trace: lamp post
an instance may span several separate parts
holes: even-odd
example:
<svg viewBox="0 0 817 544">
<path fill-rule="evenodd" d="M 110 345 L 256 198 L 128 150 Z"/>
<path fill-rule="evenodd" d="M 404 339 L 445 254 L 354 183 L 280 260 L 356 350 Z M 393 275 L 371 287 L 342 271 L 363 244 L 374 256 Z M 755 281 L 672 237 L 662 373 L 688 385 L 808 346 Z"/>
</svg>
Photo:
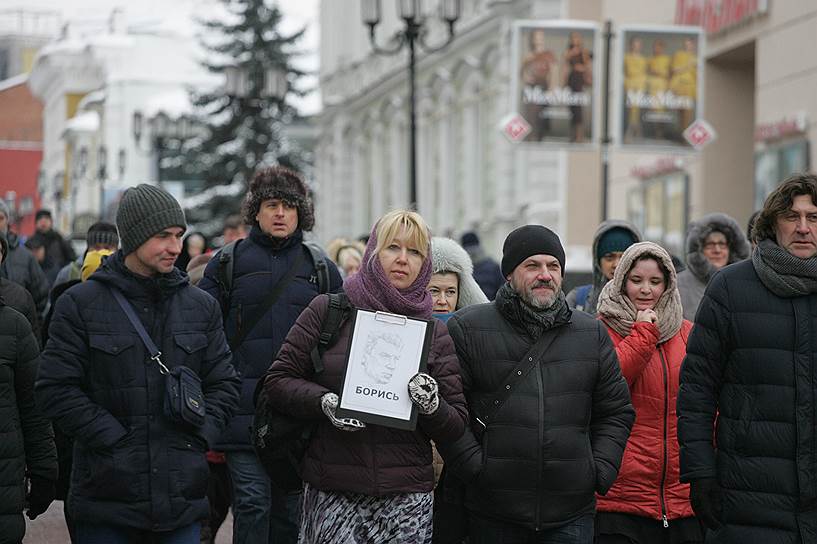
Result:
<svg viewBox="0 0 817 544">
<path fill-rule="evenodd" d="M 203 128 L 192 119 L 183 115 L 175 119 L 170 118 L 167 114 L 161 111 L 145 122 L 145 118 L 142 112 L 137 110 L 133 113 L 132 122 L 132 133 L 137 151 L 142 151 L 140 144 L 143 134 L 148 138 L 148 149 L 143 153 L 156 155 L 156 160 L 153 165 L 155 169 L 154 176 L 161 186 L 163 179 L 163 170 L 161 163 L 164 156 L 165 140 L 170 139 L 186 140 L 197 135 Z M 124 168 L 125 160 L 124 151 L 120 151 L 120 178 L 124 176 Z"/>
<path fill-rule="evenodd" d="M 394 39 L 395 43 L 390 49 L 376 45 L 375 30 L 381 19 L 381 9 L 380 0 L 361 0 L 361 12 L 363 21 L 369 28 L 370 42 L 375 53 L 383 55 L 394 55 L 400 52 L 404 45 L 408 47 L 409 55 L 408 69 L 409 73 L 409 187 L 410 209 L 417 209 L 416 154 L 416 77 L 415 70 L 417 45 L 428 54 L 442 50 L 452 42 L 455 34 L 454 26 L 461 14 L 461 0 L 440 0 L 440 17 L 448 24 L 448 36 L 445 42 L 433 48 L 425 43 L 426 27 L 421 0 L 397 0 L 397 10 L 404 23 L 404 29 L 398 32 Z"/>
</svg>

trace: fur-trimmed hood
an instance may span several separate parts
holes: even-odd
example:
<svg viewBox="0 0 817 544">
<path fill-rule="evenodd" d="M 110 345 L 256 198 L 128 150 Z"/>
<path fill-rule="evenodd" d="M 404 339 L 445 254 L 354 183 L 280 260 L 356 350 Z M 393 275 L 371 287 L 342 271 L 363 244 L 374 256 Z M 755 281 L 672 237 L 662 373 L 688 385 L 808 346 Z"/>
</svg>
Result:
<svg viewBox="0 0 817 544">
<path fill-rule="evenodd" d="M 453 272 L 458 275 L 459 283 L 459 296 L 456 310 L 475 304 L 487 303 L 488 299 L 473 278 L 473 265 L 468 253 L 458 243 L 451 239 L 442 237 L 433 237 L 431 243 L 432 273 Z"/>
<path fill-rule="evenodd" d="M 686 255 L 687 267 L 693 275 L 705 284 L 708 284 L 709 280 L 716 270 L 714 266 L 707 260 L 703 253 L 704 240 L 713 232 L 721 232 L 726 238 L 729 245 L 729 259 L 727 264 L 731 264 L 748 258 L 751 250 L 750 245 L 739 224 L 731 217 L 722 213 L 713 213 L 702 217 L 698 220 L 690 222 L 686 242 Z"/>
</svg>

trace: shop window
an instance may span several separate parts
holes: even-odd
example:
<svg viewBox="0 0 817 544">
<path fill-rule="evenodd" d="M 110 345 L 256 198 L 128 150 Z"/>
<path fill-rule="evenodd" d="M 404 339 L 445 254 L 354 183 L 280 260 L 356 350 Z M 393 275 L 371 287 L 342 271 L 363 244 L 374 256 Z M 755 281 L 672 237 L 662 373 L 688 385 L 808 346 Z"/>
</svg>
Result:
<svg viewBox="0 0 817 544">
<path fill-rule="evenodd" d="M 800 139 L 766 147 L 755 152 L 755 160 L 754 209 L 761 209 L 765 199 L 782 181 L 791 175 L 809 170 L 809 151 L 808 140 Z"/>
<path fill-rule="evenodd" d="M 631 190 L 628 195 L 628 218 L 641 232 L 645 240 L 656 242 L 672 254 L 684 258 L 684 247 L 688 218 L 688 176 L 682 172 L 674 172 L 669 174 L 646 180 L 638 187 Z"/>
</svg>

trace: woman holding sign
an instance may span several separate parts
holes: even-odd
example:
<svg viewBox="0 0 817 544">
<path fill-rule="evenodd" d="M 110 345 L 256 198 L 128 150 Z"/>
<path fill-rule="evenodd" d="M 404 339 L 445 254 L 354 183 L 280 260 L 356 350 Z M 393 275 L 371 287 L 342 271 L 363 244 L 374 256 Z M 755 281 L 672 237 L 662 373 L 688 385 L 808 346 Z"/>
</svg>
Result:
<svg viewBox="0 0 817 544">
<path fill-rule="evenodd" d="M 344 286 L 349 301 L 358 311 L 355 321 L 361 321 L 364 311 L 431 328 L 430 344 L 421 346 L 410 345 L 403 337 L 373 332 L 362 338 L 354 337 L 352 319 L 341 324 L 336 342 L 328 347 L 322 358 L 324 370 L 316 375 L 309 355 L 318 342 L 329 303 L 327 295 L 317 296 L 298 318 L 271 367 L 264 388 L 276 409 L 298 418 L 310 418 L 318 422 L 303 460 L 304 500 L 299 542 L 304 543 L 431 543 L 434 476 L 432 465 L 431 439 L 438 443 L 453 442 L 463 433 L 467 416 L 455 348 L 444 324 L 432 318 L 432 298 L 426 289 L 431 278 L 430 233 L 425 221 L 415 212 L 397 210 L 382 216 L 373 229 L 358 273 L 346 279 Z M 347 395 L 344 378 L 361 364 L 372 383 L 355 388 L 385 403 L 409 402 L 416 414 L 416 429 L 408 430 L 338 416 L 339 394 Z M 427 347 L 426 371 L 404 377 L 410 354 L 421 350 Z M 353 360 L 359 344 L 361 360 Z"/>
</svg>

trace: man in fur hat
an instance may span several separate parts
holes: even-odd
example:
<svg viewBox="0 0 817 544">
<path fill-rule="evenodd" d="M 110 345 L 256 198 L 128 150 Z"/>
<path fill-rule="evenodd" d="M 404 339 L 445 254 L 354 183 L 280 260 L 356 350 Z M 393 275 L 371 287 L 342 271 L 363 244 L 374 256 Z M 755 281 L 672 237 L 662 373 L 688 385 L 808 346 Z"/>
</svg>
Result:
<svg viewBox="0 0 817 544">
<path fill-rule="evenodd" d="M 287 334 L 301 312 L 320 291 L 316 266 L 304 241 L 304 232 L 312 230 L 314 224 L 313 207 L 307 186 L 298 174 L 284 167 L 276 166 L 259 171 L 253 179 L 242 209 L 245 223 L 252 225 L 249 236 L 234 247 L 231 278 L 224 278 L 218 254 L 209 262 L 199 286 L 221 302 L 226 334 L 233 351 L 235 367 L 240 370 L 242 382 L 240 405 L 227 430 L 213 450 L 224 451 L 233 484 L 234 543 L 296 543 L 299 495 L 286 495 L 273 487 L 251 444 L 249 431 L 255 410 L 253 395 L 258 381 L 265 373 Z M 334 293 L 343 285 L 336 266 L 326 259 L 330 279 L 328 289 Z M 282 282 L 287 282 L 277 298 L 263 308 L 264 298 Z M 259 312 L 263 312 L 255 323 L 248 322 Z M 294 275 L 288 274 L 294 266 Z"/>
</svg>

